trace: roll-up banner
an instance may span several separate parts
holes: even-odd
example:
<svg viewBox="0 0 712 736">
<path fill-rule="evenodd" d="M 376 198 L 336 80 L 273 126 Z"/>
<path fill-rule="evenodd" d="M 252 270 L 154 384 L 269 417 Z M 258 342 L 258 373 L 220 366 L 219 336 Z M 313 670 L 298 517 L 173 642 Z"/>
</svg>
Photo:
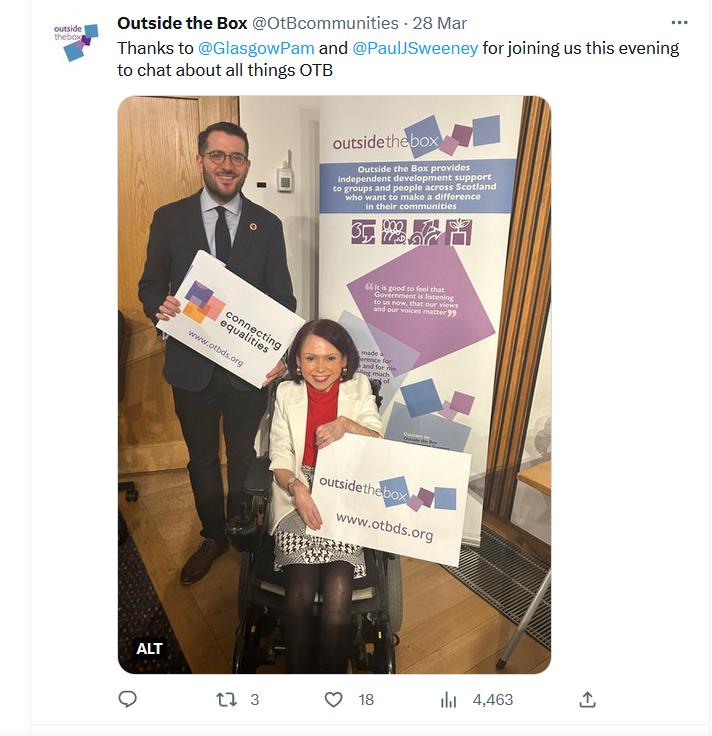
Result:
<svg viewBox="0 0 712 736">
<path fill-rule="evenodd" d="M 471 481 L 485 474 L 499 321 L 522 102 L 522 97 L 322 97 L 320 143 L 319 316 L 336 319 L 352 334 L 360 353 L 361 371 L 382 381 L 383 413 L 386 439 L 471 454 Z M 479 543 L 482 511 L 481 500 L 469 493 L 463 539 Z"/>
</svg>

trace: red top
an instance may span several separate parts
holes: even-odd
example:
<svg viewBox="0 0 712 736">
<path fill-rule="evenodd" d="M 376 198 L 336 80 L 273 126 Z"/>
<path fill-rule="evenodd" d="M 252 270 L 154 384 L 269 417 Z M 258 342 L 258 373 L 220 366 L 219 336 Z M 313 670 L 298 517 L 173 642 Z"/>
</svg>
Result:
<svg viewBox="0 0 712 736">
<path fill-rule="evenodd" d="M 317 455 L 316 431 L 318 427 L 337 418 L 340 378 L 327 391 L 322 392 L 315 389 L 307 383 L 308 402 L 305 447 L 302 464 L 315 468 Z"/>
</svg>

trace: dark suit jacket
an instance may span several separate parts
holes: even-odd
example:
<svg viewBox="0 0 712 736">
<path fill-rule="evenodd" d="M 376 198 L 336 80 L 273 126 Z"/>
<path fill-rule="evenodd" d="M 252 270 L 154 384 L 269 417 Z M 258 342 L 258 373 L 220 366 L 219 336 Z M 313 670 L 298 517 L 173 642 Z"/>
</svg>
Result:
<svg viewBox="0 0 712 736">
<path fill-rule="evenodd" d="M 199 193 L 160 208 L 155 212 L 150 231 L 146 263 L 139 284 L 139 297 L 143 305 L 145 314 L 156 324 L 156 313 L 168 294 L 174 295 L 184 278 L 198 250 L 210 251 L 204 228 Z M 276 216 L 243 196 L 241 214 L 227 268 L 293 312 L 297 309 L 287 265 L 282 223 Z M 215 363 L 173 338 L 168 338 L 163 375 L 171 386 L 192 391 L 200 391 L 207 387 L 212 377 Z M 250 390 L 254 387 L 230 373 L 230 380 L 234 387 L 241 390 Z"/>
</svg>

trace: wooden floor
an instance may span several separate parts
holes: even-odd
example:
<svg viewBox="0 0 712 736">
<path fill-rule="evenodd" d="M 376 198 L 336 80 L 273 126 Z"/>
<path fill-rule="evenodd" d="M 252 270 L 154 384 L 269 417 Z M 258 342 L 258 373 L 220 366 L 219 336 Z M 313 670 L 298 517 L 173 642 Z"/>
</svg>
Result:
<svg viewBox="0 0 712 736">
<path fill-rule="evenodd" d="M 200 525 L 195 512 L 187 471 L 181 470 L 120 477 L 120 480 L 135 480 L 140 500 L 127 504 L 123 494 L 119 494 L 119 506 L 193 673 L 230 673 L 235 632 L 238 622 L 236 600 L 239 571 L 237 552 L 232 549 L 215 562 L 208 576 L 192 586 L 182 586 L 179 581 L 180 568 L 200 542 Z M 499 672 L 495 666 L 515 628 L 513 624 L 438 565 L 409 558 L 402 558 L 404 598 L 404 619 L 396 652 L 398 673 L 537 673 L 546 669 L 550 660 L 550 652 L 527 635 L 523 636 L 505 668 Z"/>
</svg>

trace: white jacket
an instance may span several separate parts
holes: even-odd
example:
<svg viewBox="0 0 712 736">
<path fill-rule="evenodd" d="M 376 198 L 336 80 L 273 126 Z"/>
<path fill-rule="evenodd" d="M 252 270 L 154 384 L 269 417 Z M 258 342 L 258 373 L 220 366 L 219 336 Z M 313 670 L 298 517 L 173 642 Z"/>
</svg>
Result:
<svg viewBox="0 0 712 736">
<path fill-rule="evenodd" d="M 301 470 L 305 446 L 308 401 L 306 384 L 303 379 L 300 383 L 285 381 L 278 385 L 274 413 L 271 426 L 270 443 L 271 469 L 288 469 L 301 481 L 308 484 Z M 344 416 L 383 436 L 383 427 L 369 380 L 364 374 L 355 373 L 352 379 L 339 385 L 337 416 Z M 279 522 L 296 508 L 293 497 L 273 480 L 268 533 L 273 534 Z"/>
</svg>

